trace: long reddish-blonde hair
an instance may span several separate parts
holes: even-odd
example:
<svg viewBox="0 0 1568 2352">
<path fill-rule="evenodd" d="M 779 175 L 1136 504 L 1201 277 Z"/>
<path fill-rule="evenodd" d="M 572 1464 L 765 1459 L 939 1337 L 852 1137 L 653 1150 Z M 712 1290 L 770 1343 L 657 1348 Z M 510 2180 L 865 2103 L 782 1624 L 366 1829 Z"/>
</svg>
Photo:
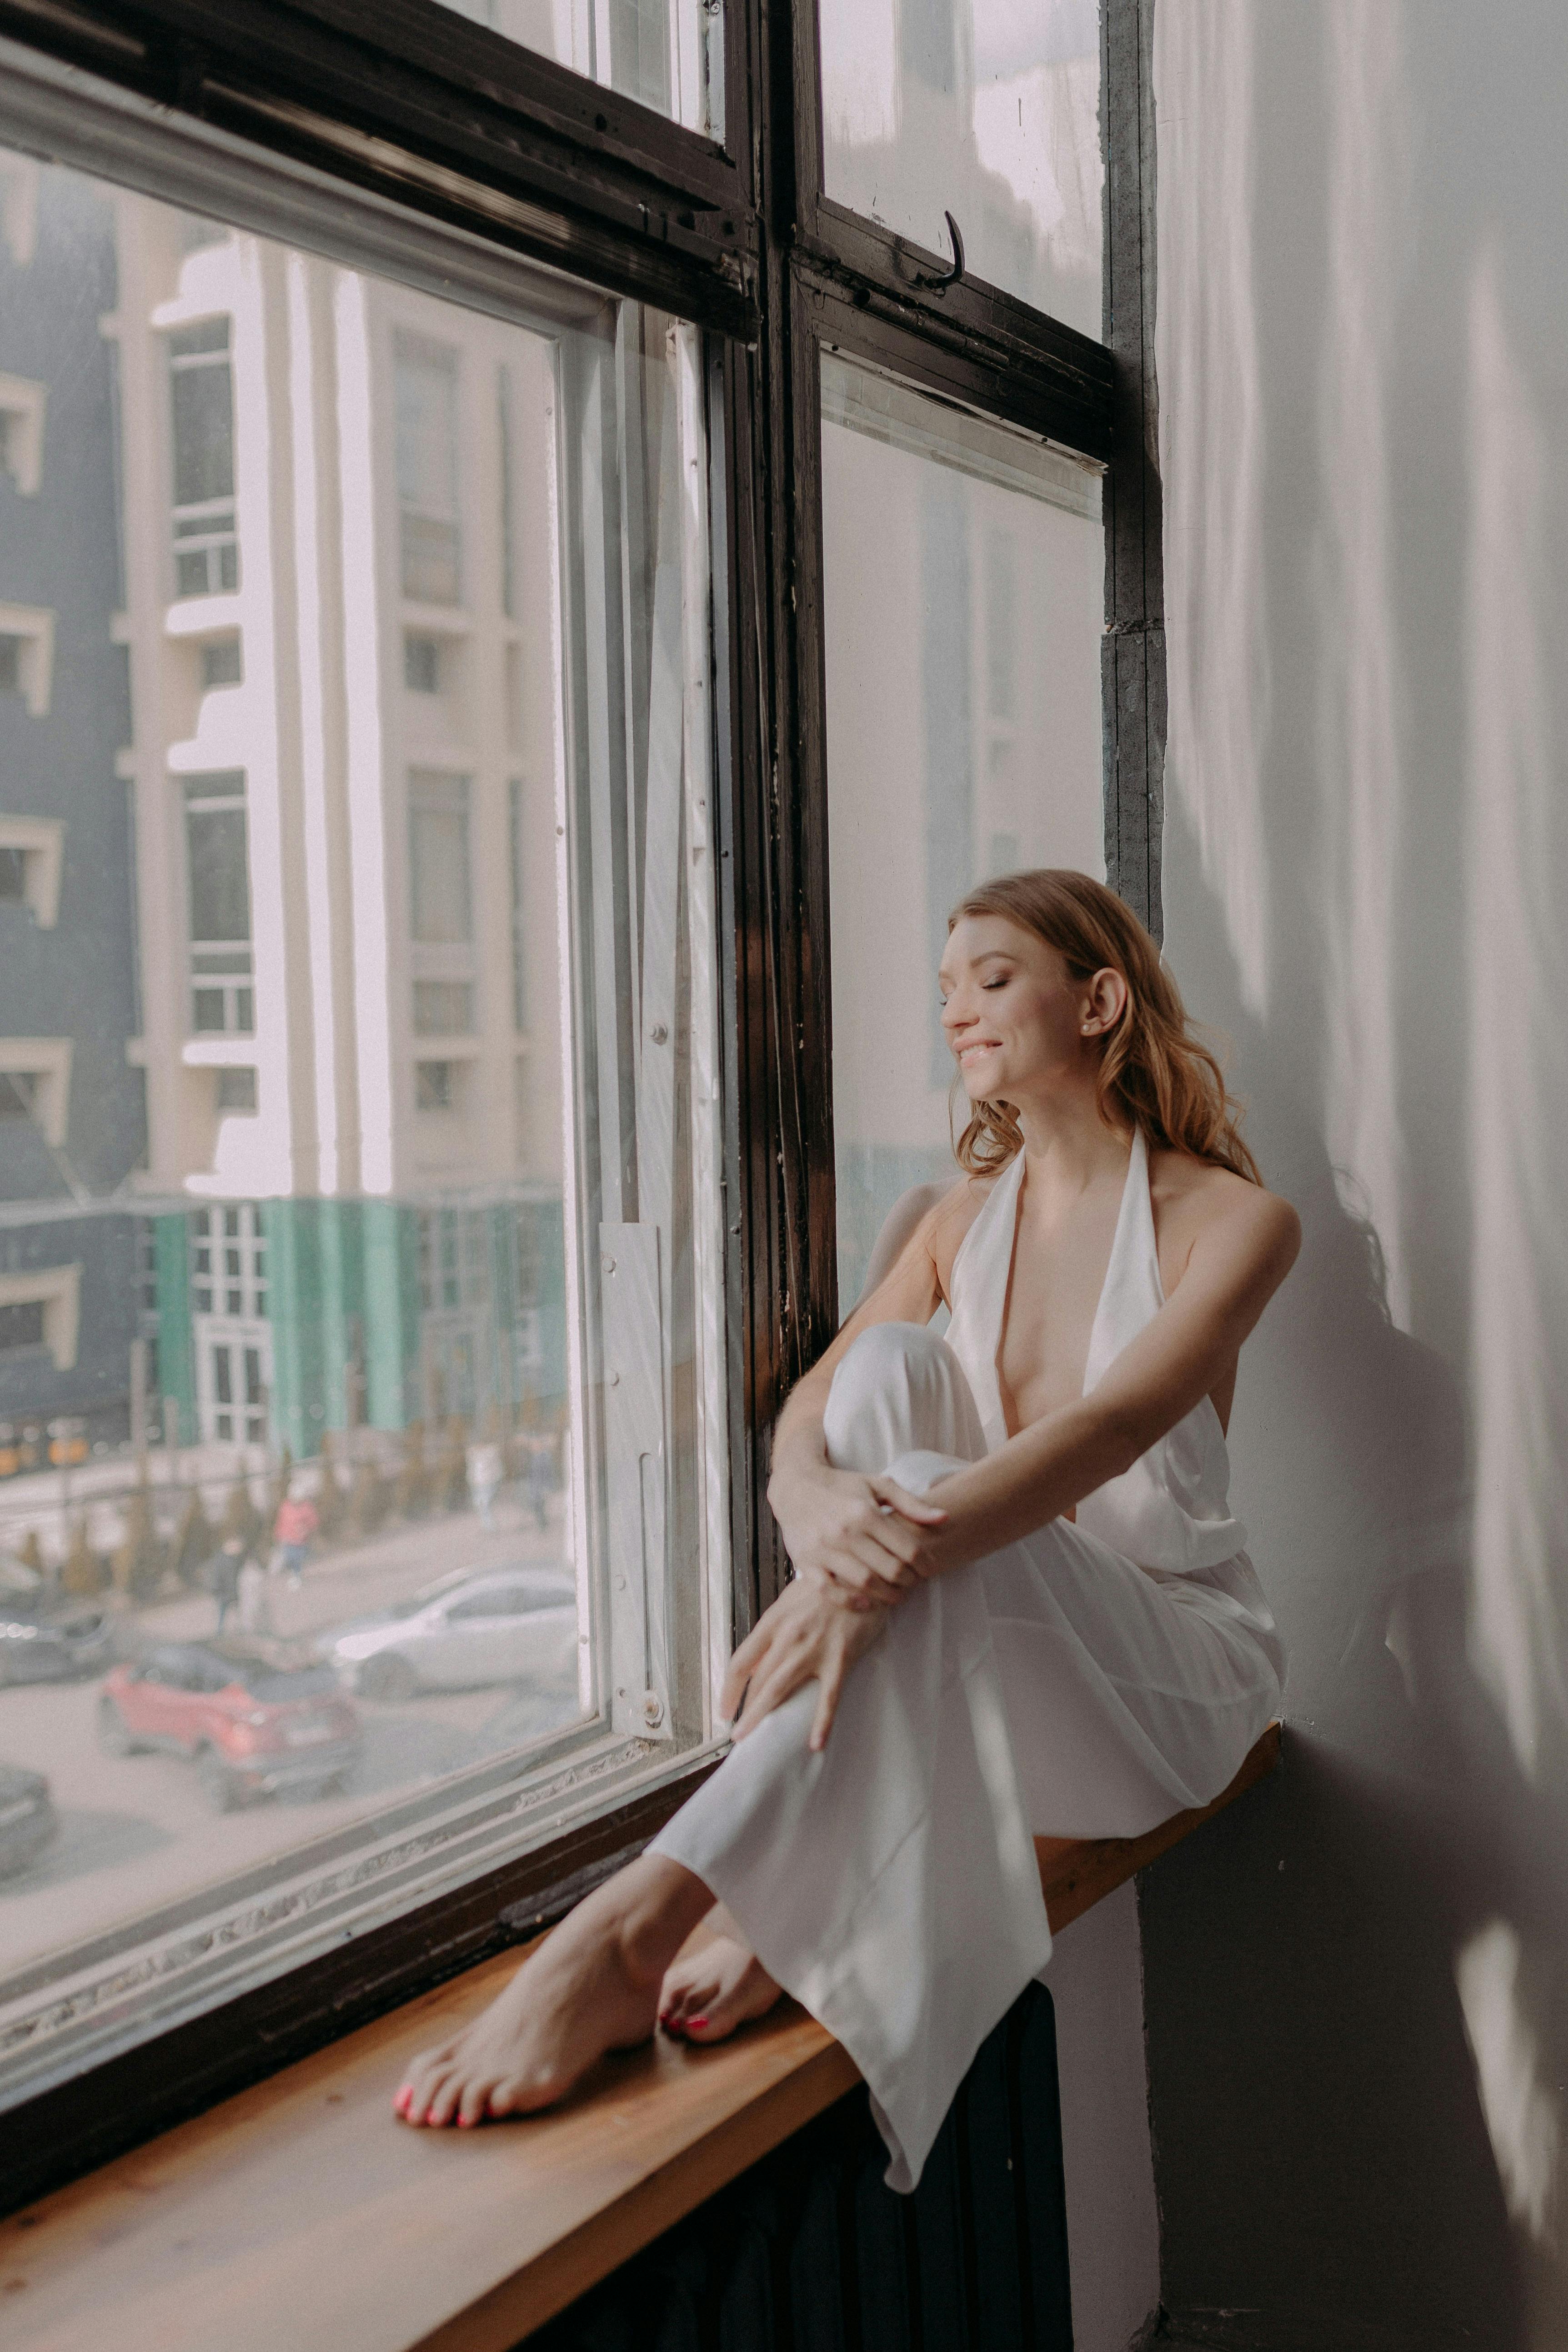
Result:
<svg viewBox="0 0 1568 2352">
<path fill-rule="evenodd" d="M 1152 937 L 1121 899 L 1089 876 L 1069 869 L 1037 869 L 988 880 L 965 897 L 949 917 L 949 929 L 965 917 L 999 916 L 1033 933 L 1061 954 L 1075 982 L 1106 968 L 1119 971 L 1128 985 L 1123 1013 L 1106 1035 L 1098 1075 L 1099 1108 L 1109 1125 L 1141 1127 L 1152 1145 L 1179 1150 L 1261 1184 L 1258 1165 L 1239 1132 L 1240 1111 L 1228 1094 L 1218 1061 L 1194 1035 L 1183 1002 Z M 971 1175 L 992 1176 L 1011 1162 L 1024 1144 L 1014 1108 L 999 1100 L 979 1103 L 954 1147 L 958 1161 Z"/>
</svg>

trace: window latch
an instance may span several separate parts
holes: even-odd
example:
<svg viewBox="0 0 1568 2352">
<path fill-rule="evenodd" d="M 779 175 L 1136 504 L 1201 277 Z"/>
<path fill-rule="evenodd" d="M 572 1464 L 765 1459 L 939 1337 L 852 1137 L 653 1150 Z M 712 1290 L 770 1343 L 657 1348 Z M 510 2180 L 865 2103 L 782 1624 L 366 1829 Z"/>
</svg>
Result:
<svg viewBox="0 0 1568 2352">
<path fill-rule="evenodd" d="M 912 282 L 915 287 L 930 290 L 941 291 L 956 283 L 963 278 L 966 265 L 963 236 L 954 216 L 949 209 L 944 214 L 952 247 L 953 259 L 951 268 L 943 272 L 916 274 Z"/>
</svg>

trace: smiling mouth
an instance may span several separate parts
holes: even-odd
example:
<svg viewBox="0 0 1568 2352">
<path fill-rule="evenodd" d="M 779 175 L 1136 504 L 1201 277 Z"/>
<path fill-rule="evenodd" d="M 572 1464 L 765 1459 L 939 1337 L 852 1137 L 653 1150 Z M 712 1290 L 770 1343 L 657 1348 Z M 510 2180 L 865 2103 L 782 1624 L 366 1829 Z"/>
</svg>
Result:
<svg viewBox="0 0 1568 2352">
<path fill-rule="evenodd" d="M 998 1041 L 972 1041 L 958 1049 L 957 1058 L 961 1066 L 971 1055 L 999 1050 Z"/>
</svg>

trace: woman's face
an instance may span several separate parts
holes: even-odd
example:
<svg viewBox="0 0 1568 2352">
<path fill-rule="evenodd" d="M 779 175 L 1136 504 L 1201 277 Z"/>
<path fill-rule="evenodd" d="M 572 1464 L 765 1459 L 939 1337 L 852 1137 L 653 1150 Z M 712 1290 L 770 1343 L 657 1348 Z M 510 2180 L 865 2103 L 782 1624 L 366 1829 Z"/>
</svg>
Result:
<svg viewBox="0 0 1568 2352">
<path fill-rule="evenodd" d="M 942 1025 L 971 1102 L 997 1098 L 1018 1105 L 1067 1078 L 1082 1073 L 1099 1038 L 1120 1013 L 1126 987 L 1119 973 L 1102 972 L 1087 981 L 1072 979 L 1062 955 L 1031 930 L 996 914 L 962 917 L 951 932 L 939 971 Z"/>
</svg>

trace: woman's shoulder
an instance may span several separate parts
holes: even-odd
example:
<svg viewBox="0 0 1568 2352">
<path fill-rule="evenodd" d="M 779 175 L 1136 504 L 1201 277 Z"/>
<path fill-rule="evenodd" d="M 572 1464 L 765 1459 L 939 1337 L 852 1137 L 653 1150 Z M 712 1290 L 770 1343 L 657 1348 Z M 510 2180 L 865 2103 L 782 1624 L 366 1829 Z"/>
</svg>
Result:
<svg viewBox="0 0 1568 2352">
<path fill-rule="evenodd" d="M 1300 1226 L 1298 1213 L 1288 1201 L 1237 1172 L 1177 1149 L 1155 1148 L 1150 1151 L 1150 1183 L 1163 1263 L 1168 1253 L 1184 1265 L 1199 1239 L 1212 1234 L 1234 1234 L 1237 1244 L 1291 1261 L 1300 1246 Z"/>
</svg>

